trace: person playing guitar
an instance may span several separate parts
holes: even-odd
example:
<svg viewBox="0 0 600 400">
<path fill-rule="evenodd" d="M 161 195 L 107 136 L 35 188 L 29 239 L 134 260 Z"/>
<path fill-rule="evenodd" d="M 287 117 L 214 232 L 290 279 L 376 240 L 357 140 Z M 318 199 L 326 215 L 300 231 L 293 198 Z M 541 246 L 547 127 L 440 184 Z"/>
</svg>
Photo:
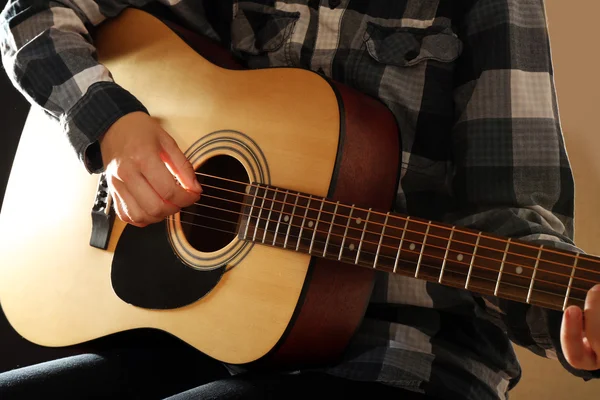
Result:
<svg viewBox="0 0 600 400">
<path fill-rule="evenodd" d="M 224 1 L 173 0 L 103 1 L 81 0 L 59 1 L 10 0 L 2 13 L 0 34 L 3 65 L 12 82 L 32 104 L 44 110 L 59 125 L 86 172 L 105 175 L 113 207 L 120 221 L 143 229 L 164 221 L 202 199 L 208 189 L 198 182 L 196 168 L 169 132 L 134 93 L 121 86 L 107 66 L 98 59 L 95 32 L 133 8 L 144 9 L 222 45 L 248 70 L 286 67 L 309 70 L 380 101 L 391 111 L 398 129 L 398 180 L 392 211 L 555 249 L 580 253 L 573 242 L 574 184 L 560 128 L 543 0 L 497 0 L 447 1 L 272 0 Z M 505 399 L 522 374 L 511 341 L 545 357 L 555 358 L 571 373 L 586 380 L 600 377 L 600 285 L 589 286 L 580 296 L 581 303 L 558 310 L 475 293 L 405 276 L 377 273 L 364 319 L 339 360 L 332 364 L 287 370 L 241 370 L 195 354 L 187 348 L 172 352 L 129 347 L 78 356 L 0 374 L 0 398 L 24 398 L 52 394 L 65 398 L 95 397 L 250 398 L 303 398 L 316 394 L 342 396 L 368 390 L 378 398 L 386 395 L 409 399 Z M 301 115 L 304 120 L 317 119 L 317 114 Z"/>
</svg>

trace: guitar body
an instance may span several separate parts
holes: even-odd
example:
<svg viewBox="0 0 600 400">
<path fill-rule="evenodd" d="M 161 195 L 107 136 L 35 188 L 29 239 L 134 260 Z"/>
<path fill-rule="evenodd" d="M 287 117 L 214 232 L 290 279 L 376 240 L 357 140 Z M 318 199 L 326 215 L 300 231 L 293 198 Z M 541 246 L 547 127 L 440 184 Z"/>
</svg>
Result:
<svg viewBox="0 0 600 400">
<path fill-rule="evenodd" d="M 246 242 L 234 235 L 223 243 L 200 229 L 200 246 L 190 237 L 195 234 L 185 227 L 184 214 L 140 230 L 115 219 L 106 250 L 90 246 L 92 223 L 90 212 L 98 191 L 98 176 L 90 176 L 81 166 L 56 125 L 36 110 L 27 121 L 14 163 L 0 217 L 0 304 L 11 325 L 27 340 L 45 346 L 68 346 L 122 331 L 145 327 L 165 330 L 213 358 L 232 364 L 264 363 L 286 365 L 330 362 L 340 355 L 361 321 L 371 293 L 373 271 L 295 252 Z M 205 165 L 223 166 L 223 176 L 390 211 L 396 188 L 400 154 L 397 128 L 392 115 L 381 103 L 306 70 L 283 68 L 247 71 L 221 68 L 200 55 L 162 22 L 140 11 L 130 10 L 102 26 L 95 38 L 100 60 L 111 70 L 115 81 L 135 95 L 177 142 L 199 172 Z"/>
</svg>

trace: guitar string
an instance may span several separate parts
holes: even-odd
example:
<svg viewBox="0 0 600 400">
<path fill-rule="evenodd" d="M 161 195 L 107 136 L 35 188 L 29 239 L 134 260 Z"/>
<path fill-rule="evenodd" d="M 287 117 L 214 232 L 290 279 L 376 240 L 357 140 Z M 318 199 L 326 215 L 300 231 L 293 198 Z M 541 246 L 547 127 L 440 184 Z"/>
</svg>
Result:
<svg viewBox="0 0 600 400">
<path fill-rule="evenodd" d="M 209 174 L 195 172 L 196 175 L 218 179 L 245 186 L 248 186 L 266 190 L 275 191 L 275 188 L 268 186 L 262 186 L 220 177 Z M 438 224 L 433 221 L 421 221 L 411 218 L 409 222 L 421 225 L 428 225 L 448 231 L 453 230 L 446 226 Z M 573 254 L 566 253 L 556 249 L 548 248 L 543 247 L 543 252 L 556 254 L 568 257 L 573 257 Z M 579 261 L 583 260 L 591 262 L 600 266 L 600 259 L 594 258 L 579 252 Z M 532 249 L 539 250 L 540 246 L 531 245 L 526 243 L 511 241 L 510 244 L 514 246 L 518 246 Z M 508 240 L 491 236 L 485 235 L 481 231 L 481 236 L 485 236 L 486 239 L 499 242 L 506 244 Z M 399 215 L 390 214 L 389 217 L 405 222 L 407 218 Z M 543 260 L 550 263 L 569 268 L 573 268 L 573 266 L 548 260 Z M 325 204 L 336 205 L 337 203 L 324 198 L 320 199 Z M 480 234 L 464 230 L 459 232 L 472 236 L 477 236 Z M 388 214 L 373 210 L 370 213 L 384 217 Z M 600 272 L 583 268 L 577 267 L 578 270 L 591 272 L 596 274 L 600 274 Z M 294 192 L 294 196 L 302 197 L 309 200 L 308 196 L 298 192 Z M 354 211 L 368 212 L 369 210 L 355 206 Z M 353 207 L 340 203 L 339 205 L 349 209 Z M 518 255 L 527 258 L 536 259 L 528 256 Z M 236 192 L 236 193 L 245 195 L 245 192 Z M 504 252 L 497 249 L 491 249 L 498 252 Z M 274 201 L 281 203 L 278 199 Z M 318 210 L 308 208 L 317 212 Z M 333 213 L 325 211 L 326 213 L 333 214 Z M 288 206 L 293 204 L 286 203 Z"/>
<path fill-rule="evenodd" d="M 542 259 L 541 261 L 552 264 L 571 269 L 575 269 L 574 265 L 565 264 L 550 260 Z M 253 197 L 266 200 L 291 206 L 294 204 L 285 202 L 275 199 L 254 195 Z M 507 251 L 506 254 L 509 254 L 532 260 L 537 261 L 537 257 L 530 256 Z M 490 250 L 497 253 L 503 254 L 506 253 L 502 250 L 481 245 L 478 246 L 478 248 Z M 241 192 L 215 186 L 205 184 L 205 186 L 227 191 L 238 194 L 247 194 Z M 543 252 L 549 252 L 559 254 L 565 256 L 574 257 L 572 255 L 546 248 L 543 248 Z M 578 265 L 577 269 L 582 271 L 600 275 L 600 272 L 584 268 Z M 527 247 L 539 250 L 541 247 L 532 247 L 532 246 L 515 242 L 511 242 L 511 245 L 519 245 L 522 247 Z M 275 191 L 275 189 L 262 186 L 249 185 L 253 187 L 265 190 L 265 196 L 268 190 Z M 481 236 L 486 239 L 498 241 L 503 240 L 486 235 L 481 231 Z M 205 175 L 213 178 L 226 180 L 241 184 L 247 185 L 247 184 L 240 182 L 205 174 Z M 474 244 L 461 241 L 455 239 L 454 243 L 461 243 L 474 248 Z M 321 213 L 345 217 L 344 215 L 330 212 L 325 210 Z M 437 227 L 441 227 L 446 230 L 452 230 L 449 228 L 436 224 L 432 222 L 430 226 Z M 408 232 L 416 233 L 425 237 L 424 232 L 409 230 L 407 229 Z M 409 222 L 427 225 L 426 223 L 412 219 Z M 385 225 L 374 221 L 369 221 L 369 224 L 383 226 Z M 434 235 L 427 235 L 430 237 L 435 237 L 443 240 L 447 240 L 447 238 Z M 384 227 L 401 230 L 401 228 L 387 225 Z M 363 229 L 351 227 L 350 229 L 362 232 Z M 371 233 L 379 236 L 379 232 L 368 231 L 365 233 Z M 462 233 L 470 235 L 476 235 L 472 233 L 459 230 Z M 579 259 L 584 259 L 597 262 L 586 257 L 581 257 L 581 253 Z M 308 207 L 308 210 L 317 212 L 319 210 Z M 406 222 L 406 218 L 399 217 L 397 217 Z M 527 267 L 525 268 L 533 269 L 533 267 Z M 341 226 L 341 225 L 333 223 L 334 225 Z M 337 204 L 335 203 L 327 202 L 330 204 Z M 360 210 L 362 209 L 356 208 L 354 210 Z M 380 214 L 380 215 L 384 216 L 387 214 Z M 318 199 L 314 199 L 315 201 L 319 201 Z M 303 197 L 309 199 L 305 196 L 301 196 Z M 367 212 L 367 210 L 363 210 L 362 211 Z M 392 214 L 390 217 L 394 217 Z"/>
<path fill-rule="evenodd" d="M 413 230 L 407 228 L 391 226 L 387 224 L 378 223 L 370 220 L 369 225 L 378 225 L 387 230 L 388 228 L 413 233 L 421 236 L 425 239 L 425 233 Z M 333 215 L 332 221 L 319 221 L 342 228 L 347 226 L 334 222 L 336 217 L 341 217 L 348 218 L 350 217 L 341 214 L 322 211 L 322 213 Z M 293 206 L 293 203 L 284 202 L 260 196 L 252 196 L 258 199 L 262 199 L 273 202 L 282 203 L 283 207 L 279 212 L 284 212 L 283 209 L 286 205 Z M 453 238 L 452 243 L 463 244 L 473 251 L 467 252 L 463 252 L 472 254 L 475 248 L 474 244 L 454 239 Z M 212 188 L 238 194 L 243 194 L 237 191 L 212 185 L 204 184 L 204 187 Z M 485 249 L 503 255 L 504 251 L 483 245 L 478 245 L 477 249 Z M 535 261 L 537 261 L 537 258 L 508 251 L 505 253 Z M 504 263 L 522 267 L 532 271 L 535 267 L 518 264 L 509 260 Z M 541 261 L 567 268 L 574 269 L 572 265 L 561 264 L 547 260 L 539 260 Z M 548 270 L 540 269 L 541 271 L 566 277 L 570 277 L 570 274 L 554 272 Z M 426 237 L 440 239 L 445 241 L 450 239 L 429 233 Z M 304 206 L 296 206 L 302 210 L 309 210 L 317 212 L 320 210 Z M 388 239 L 400 240 L 398 236 L 387 234 L 382 235 Z M 348 229 L 362 234 L 363 229 L 349 226 Z M 365 230 L 365 233 L 371 234 L 379 236 L 382 233 L 369 230 Z M 501 259 L 497 259 L 483 256 L 478 257 L 497 262 L 501 262 Z M 592 270 L 588 270 L 584 268 L 577 268 L 583 272 L 590 272 L 600 275 L 600 273 Z M 229 201 L 227 199 L 209 195 L 207 193 L 206 197 Z M 411 240 L 406 241 L 420 245 L 423 241 Z M 430 244 L 428 246 L 440 249 L 445 251 L 445 247 L 434 246 Z M 245 205 L 245 203 L 231 200 L 230 202 Z M 457 250 L 451 249 L 449 250 L 456 253 L 463 253 Z M 488 238 L 488 236 L 482 234 L 482 237 Z M 394 248 L 391 245 L 386 247 Z M 202 203 L 193 203 L 199 205 Z M 373 244 L 372 242 L 366 242 Z"/>
<path fill-rule="evenodd" d="M 430 255 L 426 257 L 442 261 L 450 261 L 456 264 L 460 264 L 467 267 L 470 267 L 470 262 L 464 262 L 448 258 L 447 256 L 442 257 Z M 237 222 L 222 219 L 214 217 L 182 210 L 181 212 L 191 215 L 202 217 L 229 223 L 237 226 Z M 199 205 L 235 214 L 240 216 L 251 217 L 247 214 L 204 204 L 199 204 Z M 566 289 L 568 286 L 555 282 L 545 280 L 538 277 L 535 282 L 545 283 L 556 286 L 562 289 Z M 570 286 L 573 289 L 586 292 L 589 290 L 575 285 L 576 282 L 585 282 L 585 280 L 576 277 Z M 473 266 L 479 269 L 493 272 L 493 273 L 498 275 L 499 271 L 494 269 L 482 266 L 473 262 Z M 504 270 L 502 274 L 524 279 L 530 279 L 528 277 L 510 272 L 510 270 Z M 264 228 L 260 228 L 260 224 L 258 225 L 258 229 L 268 230 L 268 222 L 280 222 L 280 220 L 266 219 L 260 219 L 267 223 Z M 401 247 L 400 251 L 403 251 L 420 256 L 421 252 L 408 249 L 402 249 Z M 396 259 L 394 257 L 383 254 L 379 256 L 394 260 Z M 361 253 L 373 256 L 375 256 L 374 253 L 367 251 L 361 251 Z M 299 228 L 302 226 L 294 225 L 292 219 L 288 225 Z M 330 233 L 316 229 L 316 232 L 329 235 Z M 399 250 L 396 247 L 388 246 L 384 246 L 395 251 Z M 378 243 L 363 241 L 363 243 L 366 243 L 379 246 Z M 337 235 L 333 235 L 335 236 L 343 238 L 343 236 Z M 594 281 L 586 281 L 593 284 L 594 284 Z M 405 242 L 411 242 L 405 238 Z M 321 241 L 317 241 L 317 243 L 325 243 Z M 336 243 L 336 246 L 340 247 L 342 246 Z M 384 247 L 382 242 L 381 247 Z M 476 255 L 475 258 L 480 257 Z M 564 276 L 568 278 L 570 276 Z"/>
<path fill-rule="evenodd" d="M 206 218 L 237 225 L 237 222 L 222 219 L 206 215 L 194 213 L 182 210 L 181 212 L 199 217 Z M 444 260 L 449 261 L 466 266 L 470 266 L 470 263 L 453 260 L 445 256 L 443 258 L 427 255 L 430 258 L 443 261 Z M 545 283 L 556 286 L 562 289 L 568 287 L 559 283 L 545 280 L 538 277 L 535 282 Z M 510 272 L 509 270 L 505 270 L 502 274 L 524 279 L 529 279 L 528 277 Z M 500 272 L 497 270 L 481 266 L 474 263 L 473 266 L 482 270 L 490 271 L 497 275 Z M 234 211 L 207 205 L 202 205 L 207 207 L 240 215 L 249 216 L 245 214 L 241 214 Z M 586 292 L 589 290 L 575 286 L 574 281 L 570 288 Z M 417 255 L 420 255 L 420 252 L 408 249 L 404 249 L 403 251 Z M 378 258 L 384 257 L 395 261 L 395 257 L 382 254 Z M 376 254 L 368 251 L 361 251 L 361 254 L 376 256 Z M 316 240 L 315 242 L 322 244 L 326 242 Z M 341 245 L 334 242 L 335 245 L 340 249 Z M 274 220 L 265 220 L 268 222 L 277 222 Z M 269 232 L 266 225 L 262 232 L 266 230 Z M 397 251 L 396 247 L 389 247 Z M 317 232 L 326 233 L 326 232 L 317 230 Z M 367 243 L 375 245 L 372 241 Z M 300 238 L 299 236 L 293 236 L 291 237 Z M 587 282 L 594 283 L 592 280 Z M 430 264 L 428 267 L 433 268 Z M 278 231 L 270 231 L 273 233 Z M 287 237 L 291 236 L 286 234 Z M 297 225 L 292 225 L 298 227 Z"/>
<path fill-rule="evenodd" d="M 194 203 L 199 206 L 204 206 L 236 214 L 237 215 L 249 217 L 251 215 L 243 213 L 212 206 L 200 203 Z M 538 266 L 537 270 L 546 273 L 570 279 L 570 275 L 555 272 L 543 269 Z M 536 267 L 523 266 L 514 262 L 505 260 L 504 265 L 508 264 L 516 267 L 520 267 L 527 270 L 534 270 Z M 226 199 L 210 195 L 204 195 L 207 197 L 219 200 L 229 201 L 230 203 L 245 204 L 237 201 L 230 201 Z M 405 237 L 403 242 L 422 245 L 422 241 L 418 241 Z M 500 260 L 476 254 L 475 257 L 477 258 L 489 260 L 496 262 L 502 262 Z M 470 256 L 467 252 L 462 252 L 449 248 L 448 251 L 458 254 L 465 254 L 469 257 L 472 257 L 472 251 Z M 426 243 L 426 247 L 439 249 L 445 252 L 446 248 Z M 595 281 L 583 278 L 573 278 L 583 282 L 596 283 Z M 270 219 L 267 217 L 261 217 L 260 219 L 266 222 L 279 222 L 276 220 Z M 382 243 L 381 246 L 396 251 L 396 247 Z M 366 240 L 362 240 L 362 243 L 365 243 L 378 246 L 380 244 Z M 317 229 L 316 232 L 329 235 L 328 232 Z M 468 261 L 462 262 L 457 260 L 456 262 L 465 265 L 469 265 Z M 331 236 L 344 237 L 343 235 L 332 233 Z M 525 279 L 530 279 L 525 276 L 512 274 L 514 276 L 518 276 Z M 297 228 L 301 228 L 301 225 L 288 224 Z M 380 233 L 365 231 L 372 234 L 380 235 Z M 307 217 L 306 220 L 315 222 L 316 221 Z M 391 238 L 400 240 L 400 238 L 392 236 Z M 498 272 L 500 271 L 487 268 L 491 271 Z M 436 258 L 436 256 L 428 255 L 428 257 Z M 300 216 L 293 215 L 297 218 L 304 218 Z M 352 237 L 350 239 L 360 240 L 360 239 Z M 384 237 L 389 238 L 391 237 L 384 234 Z M 428 237 L 435 237 L 429 234 Z M 331 223 L 323 220 L 327 224 Z M 478 245 L 478 249 L 483 247 Z M 416 255 L 420 252 L 414 252 Z M 538 278 L 537 281 L 543 281 Z M 279 213 L 282 211 L 275 211 Z M 256 218 L 258 216 L 251 216 Z M 292 216 L 290 214 L 286 216 Z M 337 225 L 343 227 L 343 225 Z"/>
<path fill-rule="evenodd" d="M 245 203 L 220 197 L 207 194 L 203 194 L 202 196 L 215 199 L 217 200 L 221 200 L 225 202 L 238 204 L 243 205 L 247 205 Z M 547 270 L 538 266 L 537 270 L 551 275 L 559 276 L 565 278 L 570 278 L 571 275 Z M 516 267 L 520 267 L 526 270 L 535 270 L 535 267 L 525 266 L 504 259 L 504 264 L 512 265 Z M 490 260 L 496 262 L 501 262 L 501 260 L 491 258 L 476 254 L 475 257 L 483 259 Z M 412 243 L 422 245 L 422 241 L 418 241 L 409 239 L 410 238 L 405 237 L 404 242 Z M 475 251 L 475 250 L 472 251 L 470 256 L 467 252 L 461 252 L 450 248 L 449 251 L 459 254 L 467 254 L 470 258 Z M 447 248 L 443 247 L 437 246 L 431 244 L 427 244 L 426 246 L 442 250 L 445 252 Z M 579 281 L 584 282 L 597 283 L 595 281 L 583 278 L 573 278 Z M 384 237 L 389 239 L 402 240 L 400 238 L 383 234 Z M 249 215 L 239 212 L 223 209 L 223 210 L 235 213 L 238 215 L 249 216 Z M 367 244 L 378 245 L 378 243 L 373 242 L 366 240 L 362 240 L 362 242 Z M 396 247 L 392 246 L 386 245 L 382 243 L 382 247 L 396 250 Z M 365 230 L 365 232 L 372 234 L 381 236 L 380 232 L 374 232 Z M 266 217 L 260 219 L 270 222 L 277 222 L 274 220 L 269 219 Z M 327 234 L 329 232 L 322 231 L 317 229 L 316 232 Z M 338 234 L 332 233 L 333 236 L 342 237 L 344 236 Z M 419 232 L 409 231 L 417 234 L 426 236 Z M 308 220 L 316 222 L 316 219 L 305 218 Z M 203 206 L 203 203 L 193 203 L 199 206 Z M 289 225 L 300 228 L 301 226 L 292 224 Z M 439 237 L 432 235 L 427 235 L 427 237 Z M 295 215 L 292 217 L 301 218 L 303 217 Z M 279 211 L 275 211 L 283 215 L 283 211 Z M 477 248 L 485 248 L 482 246 L 477 246 Z M 322 221 L 327 224 L 330 224 L 330 222 Z M 345 225 L 338 225 L 336 226 L 345 227 Z M 467 265 L 467 262 L 461 263 Z M 524 277 L 521 275 L 514 275 L 519 276 Z M 291 214 L 287 215 L 291 217 Z M 398 227 L 393 229 L 399 229 Z M 472 249 L 475 249 L 474 245 Z M 507 254 L 511 254 L 509 251 Z M 263 198 L 261 197 L 255 197 L 258 198 Z M 445 238 L 440 238 L 445 240 Z M 359 231 L 362 233 L 362 230 Z"/>
<path fill-rule="evenodd" d="M 237 235 L 237 231 L 230 231 L 206 225 L 189 222 L 180 220 L 179 222 L 185 224 L 223 232 L 228 234 Z M 533 287 L 532 292 L 542 293 L 559 298 L 562 300 L 566 297 L 559 294 L 539 289 Z M 493 279 L 487 278 L 471 273 L 471 279 L 476 279 L 489 282 L 495 285 L 497 283 Z M 524 286 L 508 282 L 502 282 L 503 285 L 524 290 L 529 290 L 529 286 Z M 493 295 L 493 289 L 473 285 L 469 283 L 468 288 L 474 288 L 490 292 L 486 295 Z M 449 269 L 444 267 L 444 271 L 458 275 L 468 277 L 469 274 Z M 540 304 L 546 304 L 549 306 L 558 307 L 553 303 L 533 298 L 534 302 Z M 421 265 L 441 272 L 442 268 L 426 264 L 422 262 Z M 569 300 L 583 302 L 586 300 L 573 295 L 569 296 Z M 371 264 L 360 259 L 358 264 L 371 269 Z M 462 289 L 466 287 L 463 284 L 457 285 L 450 282 L 446 283 L 447 285 Z M 342 257 L 346 263 L 355 264 L 354 258 Z M 310 239 L 293 235 L 288 235 L 299 240 L 310 240 Z M 339 248 L 342 247 L 335 243 L 329 245 Z M 175 222 L 175 218 L 171 216 L 166 218 Z M 315 242 L 324 244 L 323 241 L 316 240 Z M 413 277 L 411 273 L 405 276 Z M 274 234 L 276 231 L 267 231 Z M 231 220 L 226 222 L 234 223 Z M 394 257 L 385 256 L 388 258 Z M 372 255 L 372 253 L 365 253 Z"/>
</svg>

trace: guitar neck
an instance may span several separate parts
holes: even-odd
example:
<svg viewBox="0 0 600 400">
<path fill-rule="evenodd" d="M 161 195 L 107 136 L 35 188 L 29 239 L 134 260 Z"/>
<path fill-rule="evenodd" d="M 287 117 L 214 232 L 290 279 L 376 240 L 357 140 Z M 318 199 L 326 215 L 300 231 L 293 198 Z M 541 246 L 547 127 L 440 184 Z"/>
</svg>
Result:
<svg viewBox="0 0 600 400">
<path fill-rule="evenodd" d="M 497 297 L 557 310 L 563 310 L 570 305 L 583 306 L 587 292 L 591 287 L 600 282 L 600 258 L 556 249 L 459 227 L 393 213 L 361 208 L 302 193 L 261 185 L 250 185 L 247 189 L 238 235 L 241 239 L 339 261 L 344 263 L 412 277 Z"/>
</svg>

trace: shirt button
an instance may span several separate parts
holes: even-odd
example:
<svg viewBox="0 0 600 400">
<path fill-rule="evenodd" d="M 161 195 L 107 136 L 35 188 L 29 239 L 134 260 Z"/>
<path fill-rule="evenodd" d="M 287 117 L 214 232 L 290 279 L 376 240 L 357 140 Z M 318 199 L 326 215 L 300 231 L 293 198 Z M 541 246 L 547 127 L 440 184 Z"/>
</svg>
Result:
<svg viewBox="0 0 600 400">
<path fill-rule="evenodd" d="M 335 9 L 337 7 L 341 4 L 341 0 L 329 0 L 329 6 L 331 9 Z"/>
</svg>

